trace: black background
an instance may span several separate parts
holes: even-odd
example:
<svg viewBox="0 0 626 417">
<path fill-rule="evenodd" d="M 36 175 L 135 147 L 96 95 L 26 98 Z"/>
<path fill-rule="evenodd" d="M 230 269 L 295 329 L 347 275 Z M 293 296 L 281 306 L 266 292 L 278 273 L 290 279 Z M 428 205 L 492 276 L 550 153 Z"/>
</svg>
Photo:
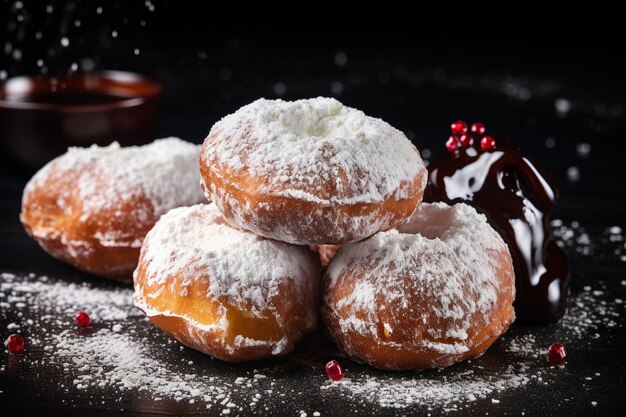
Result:
<svg viewBox="0 0 626 417">
<path fill-rule="evenodd" d="M 508 137 L 548 167 L 562 188 L 556 216 L 568 220 L 577 220 L 595 229 L 618 224 L 624 227 L 626 216 L 624 146 L 626 135 L 626 67 L 617 14 L 587 10 L 575 19 L 559 13 L 551 14 L 527 4 L 506 5 L 508 10 L 460 10 L 451 6 L 439 12 L 416 12 L 385 4 L 372 11 L 362 4 L 351 14 L 339 13 L 333 5 L 295 4 L 287 9 L 272 10 L 259 5 L 252 7 L 153 1 L 154 11 L 142 1 L 26 2 L 18 9 L 13 1 L 0 1 L 0 70 L 9 76 L 41 72 L 36 60 L 42 59 L 49 74 L 64 74 L 74 61 L 82 66 L 86 57 L 99 69 L 116 69 L 140 72 L 161 80 L 165 88 L 164 105 L 157 136 L 177 136 L 200 144 L 216 120 L 259 97 L 292 99 L 328 95 L 401 128 L 428 159 L 443 151 L 452 120 L 482 121 L 492 133 Z M 4 155 L 0 166 L 2 201 L 2 270 L 26 270 L 47 267 L 45 255 L 23 234 L 17 218 L 21 190 L 31 173 Z M 624 263 L 613 266 L 609 275 L 592 264 L 574 271 L 574 290 L 601 277 L 617 282 L 625 277 Z M 609 353 L 618 364 L 626 360 L 624 332 Z M 615 405 L 604 412 L 618 412 L 624 401 L 615 390 L 607 390 L 606 401 Z M 582 156 L 575 149 L 580 142 L 591 145 L 590 155 Z M 584 409 L 552 409 L 552 413 L 587 414 Z M 567 112 L 557 112 L 557 100 L 566 100 L 571 109 Z M 574 181 L 566 174 L 571 167 L 577 168 L 581 177 Z M 618 386 L 623 383 L 622 368 L 610 381 Z M 71 41 L 67 48 L 58 46 L 64 36 Z M 545 146 L 549 137 L 555 142 L 553 147 Z M 594 354 L 604 354 L 599 343 Z M 54 7 L 50 14 L 45 11 L 46 4 Z M 42 39 L 35 39 L 36 31 L 42 31 Z M 535 411 L 543 410 L 540 400 Z M 21 50 L 16 60 L 14 50 Z"/>
<path fill-rule="evenodd" d="M 8 76 L 42 72 L 36 62 L 41 59 L 48 74 L 66 74 L 74 62 L 81 68 L 87 58 L 96 69 L 117 69 L 135 71 L 157 77 L 165 86 L 165 99 L 157 137 L 174 135 L 200 144 L 216 120 L 259 97 L 292 99 L 316 96 L 334 96 L 349 105 L 383 119 L 406 132 L 420 150 L 430 149 L 432 157 L 442 150 L 452 120 L 483 121 L 490 132 L 508 137 L 549 167 L 563 188 L 561 208 L 579 210 L 591 200 L 617 220 L 625 213 L 623 182 L 610 180 L 622 176 L 621 152 L 624 135 L 624 98 L 626 91 L 626 67 L 616 17 L 608 12 L 598 19 L 591 10 L 580 21 L 531 9 L 493 20 L 480 10 L 413 13 L 390 7 L 377 13 L 344 14 L 312 5 L 276 10 L 183 2 L 99 2 L 22 2 L 22 8 L 7 0 L 0 3 L 0 16 L 8 22 L 0 27 L 3 50 L 0 54 L 0 69 Z M 575 145 L 581 142 L 592 144 L 592 157 L 582 160 L 576 156 Z M 564 118 L 555 111 L 555 101 L 566 98 L 572 109 Z M 574 186 L 567 181 L 566 172 L 570 166 L 578 167 L 582 177 Z M 31 175 L 6 162 L 7 175 Z M 556 146 L 550 150 L 544 144 L 547 138 L 554 138 Z M 337 54 L 346 58 L 345 65 L 338 65 Z M 67 48 L 60 45 L 64 36 L 71 42 Z M 12 55 L 19 48 L 20 60 Z"/>
</svg>

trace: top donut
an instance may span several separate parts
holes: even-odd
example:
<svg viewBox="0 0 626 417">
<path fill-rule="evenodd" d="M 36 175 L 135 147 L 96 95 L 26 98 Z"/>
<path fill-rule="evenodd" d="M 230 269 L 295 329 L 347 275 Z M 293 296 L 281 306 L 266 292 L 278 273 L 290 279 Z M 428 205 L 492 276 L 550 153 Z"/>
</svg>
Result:
<svg viewBox="0 0 626 417">
<path fill-rule="evenodd" d="M 427 172 L 419 153 L 403 133 L 382 120 L 368 116 L 333 99 L 321 98 L 293 101 L 260 99 L 223 118 L 214 125 L 204 143 L 200 155 L 201 184 L 207 197 L 217 205 L 226 219 L 236 226 L 262 236 L 296 244 L 340 244 L 363 239 L 381 231 L 394 228 L 406 221 L 422 199 Z"/>
</svg>

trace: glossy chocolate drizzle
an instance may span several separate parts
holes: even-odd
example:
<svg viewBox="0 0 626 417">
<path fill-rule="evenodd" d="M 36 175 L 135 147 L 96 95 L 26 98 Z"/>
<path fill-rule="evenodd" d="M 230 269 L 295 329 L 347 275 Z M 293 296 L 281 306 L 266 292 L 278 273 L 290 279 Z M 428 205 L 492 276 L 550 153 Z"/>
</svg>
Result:
<svg viewBox="0 0 626 417">
<path fill-rule="evenodd" d="M 549 223 L 549 215 L 555 204 L 558 192 L 555 182 L 543 167 L 524 154 L 512 143 L 502 138 L 495 138 L 495 148 L 483 151 L 479 143 L 482 135 L 467 132 L 474 138 L 472 145 L 459 148 L 452 152 L 445 152 L 429 164 L 429 180 L 425 195 L 425 201 L 443 201 L 448 203 L 465 202 L 486 215 L 490 223 L 500 234 L 508 245 L 512 256 L 516 278 L 516 293 L 515 308 L 518 321 L 529 324 L 546 324 L 556 321 L 564 314 L 569 287 L 570 268 L 567 257 L 552 238 Z"/>
</svg>

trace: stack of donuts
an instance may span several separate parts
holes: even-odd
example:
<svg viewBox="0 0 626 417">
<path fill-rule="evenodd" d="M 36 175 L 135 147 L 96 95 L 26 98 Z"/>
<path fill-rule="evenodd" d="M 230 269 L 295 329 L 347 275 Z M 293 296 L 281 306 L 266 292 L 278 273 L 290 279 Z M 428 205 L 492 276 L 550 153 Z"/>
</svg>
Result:
<svg viewBox="0 0 626 417">
<path fill-rule="evenodd" d="M 290 352 L 296 342 L 316 327 L 320 314 L 331 337 L 346 355 L 381 369 L 418 369 L 442 367 L 483 354 L 514 320 L 514 273 L 508 247 L 483 216 L 466 204 L 421 203 L 428 174 L 419 153 L 403 133 L 384 122 L 326 97 L 291 102 L 260 99 L 219 120 L 212 128 L 199 153 L 199 169 L 176 152 L 168 152 L 178 163 L 164 162 L 164 170 L 142 167 L 141 154 L 162 142 L 140 148 L 74 150 L 43 168 L 26 187 L 21 218 L 27 230 L 53 255 L 87 271 L 123 279 L 134 269 L 134 302 L 159 328 L 184 344 L 226 361 L 235 362 L 272 357 Z M 120 161 L 125 175 L 143 178 L 120 185 L 120 175 L 107 175 L 111 163 L 99 159 L 131 151 L 138 159 Z M 93 199 L 108 199 L 108 204 L 95 204 Z M 200 188 L 206 198 L 202 204 L 197 194 Z"/>
</svg>

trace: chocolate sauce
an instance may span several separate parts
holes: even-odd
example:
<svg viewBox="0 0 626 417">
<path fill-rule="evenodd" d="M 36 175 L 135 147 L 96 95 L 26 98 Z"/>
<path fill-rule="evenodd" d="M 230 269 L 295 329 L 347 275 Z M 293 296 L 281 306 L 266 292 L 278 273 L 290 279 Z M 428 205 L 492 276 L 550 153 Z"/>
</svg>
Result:
<svg viewBox="0 0 626 417">
<path fill-rule="evenodd" d="M 501 138 L 495 138 L 495 148 L 483 151 L 479 143 L 482 135 L 467 132 L 474 137 L 473 145 L 460 148 L 452 152 L 445 152 L 429 164 L 429 180 L 425 195 L 425 201 L 443 201 L 448 203 L 465 202 L 486 215 L 491 225 L 497 230 L 508 245 L 512 256 L 516 278 L 516 293 L 515 308 L 518 321 L 529 324 L 545 324 L 556 321 L 564 314 L 569 287 L 570 268 L 567 257 L 552 238 L 549 223 L 549 215 L 559 194 L 554 181 L 543 167 L 524 154 L 510 142 Z"/>
</svg>

